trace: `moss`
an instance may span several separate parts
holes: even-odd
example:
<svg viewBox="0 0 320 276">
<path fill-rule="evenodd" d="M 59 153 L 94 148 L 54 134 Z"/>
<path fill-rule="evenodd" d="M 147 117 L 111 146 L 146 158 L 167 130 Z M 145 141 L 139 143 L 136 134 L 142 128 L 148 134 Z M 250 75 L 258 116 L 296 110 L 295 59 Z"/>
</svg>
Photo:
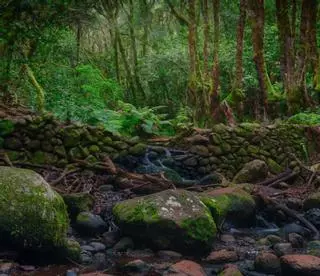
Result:
<svg viewBox="0 0 320 276">
<path fill-rule="evenodd" d="M 71 219 L 75 219 L 78 214 L 82 212 L 89 211 L 93 206 L 93 199 L 91 195 L 87 193 L 78 193 L 76 194 L 67 194 L 63 196 L 63 199 L 66 204 L 68 208 L 68 212 L 70 216 Z"/>
<path fill-rule="evenodd" d="M 90 153 L 96 153 L 100 152 L 100 150 L 99 146 L 95 145 L 91 145 L 88 150 L 89 150 Z"/>
<path fill-rule="evenodd" d="M 66 242 L 66 234 L 69 223 L 66 207 L 62 199 L 58 194 L 51 190 L 48 184 L 37 174 L 33 171 L 2 167 L 0 171 L 0 227 L 1 239 L 9 242 L 19 247 L 38 249 L 45 249 L 64 246 Z"/>
<path fill-rule="evenodd" d="M 62 254 L 68 259 L 75 261 L 79 261 L 80 259 L 81 249 L 80 245 L 77 241 L 69 239 L 68 239 L 66 244 L 64 248 L 63 249 Z"/>
<path fill-rule="evenodd" d="M 268 166 L 271 173 L 276 174 L 281 173 L 283 171 L 283 167 L 281 166 L 276 162 L 273 159 L 269 158 L 268 157 L 267 162 Z"/>
<path fill-rule="evenodd" d="M 41 151 L 37 151 L 34 153 L 33 154 L 31 159 L 32 163 L 37 164 L 55 164 L 58 160 L 57 156 L 56 156 L 53 154 Z"/>
<path fill-rule="evenodd" d="M 13 122 L 9 120 L 0 120 L 0 136 L 6 136 L 10 134 L 14 131 L 15 127 Z"/>
<path fill-rule="evenodd" d="M 133 155 L 143 155 L 145 153 L 147 146 L 145 144 L 139 143 L 129 148 L 129 153 Z"/>
<path fill-rule="evenodd" d="M 72 147 L 76 146 L 80 143 L 81 137 L 81 131 L 77 129 L 65 129 L 64 134 L 64 145 L 67 147 Z"/>
<path fill-rule="evenodd" d="M 217 232 L 217 228 L 215 223 L 211 216 L 209 210 L 206 217 L 192 218 L 186 219 L 181 222 L 181 228 L 185 230 L 187 233 L 187 235 L 198 241 L 208 242 L 213 241 L 214 237 L 215 237 Z"/>
</svg>

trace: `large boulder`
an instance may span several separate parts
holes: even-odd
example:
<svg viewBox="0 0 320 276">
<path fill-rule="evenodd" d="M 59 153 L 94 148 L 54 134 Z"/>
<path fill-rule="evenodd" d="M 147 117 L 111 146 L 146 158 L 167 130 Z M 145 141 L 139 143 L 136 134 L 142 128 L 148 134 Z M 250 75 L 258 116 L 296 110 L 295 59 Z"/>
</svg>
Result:
<svg viewBox="0 0 320 276">
<path fill-rule="evenodd" d="M 213 189 L 199 194 L 200 198 L 205 205 L 209 208 L 214 219 L 217 224 L 218 224 L 226 219 L 236 225 L 243 226 L 253 221 L 254 216 L 256 211 L 256 204 L 254 199 L 249 193 L 244 190 L 245 186 L 241 187 L 241 185 L 237 186 L 224 188 Z"/>
<path fill-rule="evenodd" d="M 268 173 L 268 166 L 265 161 L 259 160 L 257 159 L 245 164 L 243 168 L 236 174 L 233 180 L 233 182 L 238 183 L 255 183 L 259 181 L 263 180 L 267 177 Z"/>
<path fill-rule="evenodd" d="M 49 185 L 40 175 L 35 172 L 30 170 L 6 167 L 0 167 L 0 238 L 1 242 L 6 242 L 19 248 L 24 248 L 42 250 L 46 250 L 67 245 L 66 235 L 69 223 L 67 210 L 63 200 Z"/>
<path fill-rule="evenodd" d="M 159 249 L 171 249 L 196 254 L 207 253 L 210 249 L 217 232 L 217 228 L 208 208 L 202 203 L 196 194 L 183 190 L 168 190 L 154 194 L 117 203 L 113 211 L 117 222 L 124 233 L 133 237 L 146 241 L 150 241 L 152 245 Z"/>
</svg>

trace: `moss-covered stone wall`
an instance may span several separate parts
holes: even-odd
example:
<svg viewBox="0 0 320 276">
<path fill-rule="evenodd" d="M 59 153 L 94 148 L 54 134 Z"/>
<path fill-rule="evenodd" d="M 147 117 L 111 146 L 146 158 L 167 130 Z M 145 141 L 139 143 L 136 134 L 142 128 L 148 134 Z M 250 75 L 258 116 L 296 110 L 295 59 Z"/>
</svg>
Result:
<svg viewBox="0 0 320 276">
<path fill-rule="evenodd" d="M 203 130 L 197 134 L 193 132 L 188 135 L 184 135 L 172 140 L 166 147 L 184 150 L 185 154 L 171 160 L 171 167 L 179 172 L 182 176 L 192 178 L 199 177 L 217 171 L 230 178 L 246 163 L 254 159 L 260 159 L 265 160 L 273 172 L 278 173 L 288 166 L 295 167 L 291 154 L 294 153 L 297 157 L 303 160 L 307 159 L 310 154 L 315 151 L 314 138 L 310 139 L 310 130 L 300 126 L 284 124 L 265 126 L 255 124 L 243 123 L 236 127 L 228 127 L 224 125 L 217 125 L 211 130 Z M 132 138 L 126 138 L 115 135 L 101 128 L 78 124 L 68 124 L 60 122 L 50 115 L 45 116 L 30 116 L 17 119 L 0 118 L 0 151 L 5 151 L 11 161 L 28 162 L 38 164 L 48 164 L 62 167 L 76 160 L 86 160 L 91 163 L 103 160 L 106 155 L 115 160 L 125 156 L 127 165 L 131 167 L 128 160 L 132 160 L 132 155 L 139 164 L 146 150 L 146 143 L 140 141 L 138 137 Z"/>
</svg>

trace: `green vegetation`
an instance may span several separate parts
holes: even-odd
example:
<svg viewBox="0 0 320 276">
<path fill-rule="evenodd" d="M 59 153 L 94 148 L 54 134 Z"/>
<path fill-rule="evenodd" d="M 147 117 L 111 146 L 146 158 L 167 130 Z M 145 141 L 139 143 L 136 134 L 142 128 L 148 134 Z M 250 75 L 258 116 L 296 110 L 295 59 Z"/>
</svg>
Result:
<svg viewBox="0 0 320 276">
<path fill-rule="evenodd" d="M 320 100 L 319 55 L 320 38 L 317 1 L 304 0 L 291 2 L 286 0 L 240 1 L 217 0 L 213 1 L 146 0 L 132 1 L 95 1 L 91 0 L 23 1 L 12 0 L 1 3 L 0 29 L 0 65 L 2 69 L 0 75 L 0 100 L 7 105 L 22 104 L 40 112 L 50 111 L 63 120 L 79 121 L 95 125 L 103 125 L 107 130 L 124 135 L 173 135 L 178 131 L 193 126 L 208 127 L 217 122 L 252 121 L 294 115 L 288 122 L 312 125 L 319 124 L 319 115 L 300 113 L 306 110 L 314 111 Z"/>
</svg>

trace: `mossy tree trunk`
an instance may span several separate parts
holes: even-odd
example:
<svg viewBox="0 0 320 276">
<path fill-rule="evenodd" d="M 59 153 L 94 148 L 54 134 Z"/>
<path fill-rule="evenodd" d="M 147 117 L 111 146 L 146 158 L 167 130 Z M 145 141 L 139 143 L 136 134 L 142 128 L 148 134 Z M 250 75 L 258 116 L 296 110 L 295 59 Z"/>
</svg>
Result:
<svg viewBox="0 0 320 276">
<path fill-rule="evenodd" d="M 264 8 L 264 0 L 248 0 L 248 14 L 250 19 L 250 23 L 252 32 L 253 56 L 257 72 L 259 84 L 260 92 L 259 98 L 260 100 L 260 105 L 262 109 L 262 116 L 265 121 L 267 117 L 268 103 L 268 94 L 273 94 L 274 92 L 273 87 L 269 78 L 266 66 L 264 54 L 264 23 L 265 19 Z"/>
<path fill-rule="evenodd" d="M 243 84 L 243 77 L 244 73 L 243 64 L 243 55 L 244 39 L 245 21 L 246 23 L 247 12 L 246 10 L 247 0 L 240 0 L 239 7 L 240 14 L 239 15 L 237 31 L 237 41 L 236 56 L 236 60 L 235 79 L 232 91 L 232 100 L 236 108 L 239 117 L 240 115 L 241 117 L 243 106 L 242 102 Z"/>
<path fill-rule="evenodd" d="M 204 41 L 203 48 L 203 70 L 205 79 L 207 79 L 209 74 L 209 50 L 209 38 L 210 32 L 209 19 L 208 10 L 209 12 L 208 0 L 203 0 L 203 21 L 204 19 L 203 30 Z"/>
</svg>

